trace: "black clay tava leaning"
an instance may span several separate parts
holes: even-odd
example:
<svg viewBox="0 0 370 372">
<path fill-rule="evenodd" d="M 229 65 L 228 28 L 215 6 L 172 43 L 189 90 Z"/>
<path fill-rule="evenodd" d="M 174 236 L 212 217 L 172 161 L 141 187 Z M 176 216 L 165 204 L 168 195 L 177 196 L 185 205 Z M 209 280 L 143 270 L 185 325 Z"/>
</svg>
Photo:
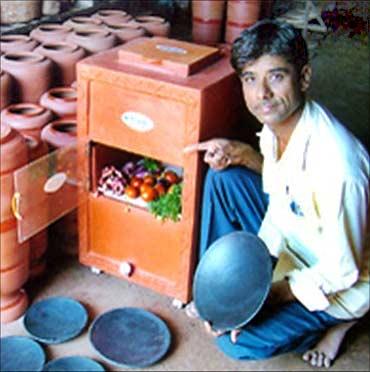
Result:
<svg viewBox="0 0 370 372">
<path fill-rule="evenodd" d="M 272 275 L 272 262 L 267 247 L 259 237 L 243 231 L 237 231 L 221 237 L 212 244 L 202 257 L 196 270 L 193 287 L 193 295 L 194 301 L 201 318 L 210 322 L 214 329 L 225 330 L 231 330 L 242 326 L 249 322 L 257 313 L 262 306 L 268 294 L 271 285 Z"/>
<path fill-rule="evenodd" d="M 132 307 L 125 307 L 111 310 L 101 315 L 94 320 L 89 332 L 90 341 L 97 352 L 106 360 L 114 365 L 126 367 L 145 367 L 153 364 L 160 360 L 166 353 L 170 345 L 171 335 L 166 323 L 154 314 L 144 309 Z"/>
</svg>

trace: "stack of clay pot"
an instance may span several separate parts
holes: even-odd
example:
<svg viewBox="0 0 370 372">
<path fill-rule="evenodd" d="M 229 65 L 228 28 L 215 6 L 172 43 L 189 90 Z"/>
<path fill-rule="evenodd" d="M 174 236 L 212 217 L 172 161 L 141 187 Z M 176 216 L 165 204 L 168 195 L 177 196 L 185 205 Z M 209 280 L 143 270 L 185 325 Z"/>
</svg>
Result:
<svg viewBox="0 0 370 372">
<path fill-rule="evenodd" d="M 1 200 L 0 207 L 0 272 L 0 309 L 1 323 L 10 322 L 20 317 L 25 311 L 28 305 L 28 300 L 25 291 L 21 288 L 27 280 L 29 275 L 29 241 L 19 244 L 17 236 L 17 222 L 11 208 L 14 192 L 13 172 L 20 167 L 24 166 L 28 161 L 28 152 L 26 140 L 17 132 L 1 121 L 0 142 L 0 154 L 1 158 L 0 167 Z"/>
<path fill-rule="evenodd" d="M 215 45 L 223 41 L 222 33 L 225 29 L 224 41 L 228 44 L 232 44 L 235 39 L 240 35 L 242 31 L 255 23 L 263 17 L 270 17 L 272 8 L 272 0 L 220 0 L 216 1 L 210 0 L 192 0 L 192 29 L 193 41 L 200 44 Z M 222 22 L 226 17 L 226 23 Z"/>
<path fill-rule="evenodd" d="M 11 127 L 22 135 L 25 139 L 27 144 L 29 161 L 35 160 L 47 154 L 48 152 L 48 147 L 41 139 L 41 129 L 52 120 L 53 116 L 51 111 L 37 104 L 31 103 L 20 103 L 10 105 L 1 111 L 1 122 Z M 30 246 L 30 278 L 34 278 L 39 276 L 44 273 L 46 266 L 45 251 L 46 253 L 48 242 L 47 231 L 43 230 L 29 240 Z"/>
<path fill-rule="evenodd" d="M 41 132 L 41 138 L 48 146 L 50 152 L 60 148 L 76 145 L 77 141 L 77 122 L 76 118 L 77 106 L 77 92 L 75 88 L 69 87 L 56 87 L 44 93 L 40 100 L 40 104 L 53 112 L 56 119 L 46 125 Z M 78 239 L 77 230 L 77 211 L 72 211 L 61 219 L 53 224 L 51 227 L 52 234 L 63 252 L 70 255 L 76 255 Z"/>
</svg>

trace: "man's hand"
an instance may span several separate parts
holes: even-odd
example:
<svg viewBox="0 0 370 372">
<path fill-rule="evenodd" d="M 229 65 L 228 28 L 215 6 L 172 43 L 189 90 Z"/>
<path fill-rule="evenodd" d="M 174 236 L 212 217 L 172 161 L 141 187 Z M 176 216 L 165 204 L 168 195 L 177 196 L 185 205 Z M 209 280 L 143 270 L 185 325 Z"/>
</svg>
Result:
<svg viewBox="0 0 370 372">
<path fill-rule="evenodd" d="M 204 160 L 212 168 L 216 170 L 221 170 L 226 168 L 230 165 L 240 165 L 245 166 L 261 174 L 262 164 L 262 156 L 249 145 L 242 142 L 231 140 L 218 138 L 185 147 L 184 153 L 189 153 L 197 151 L 205 151 Z"/>
<path fill-rule="evenodd" d="M 215 337 L 218 337 L 226 333 L 226 331 L 218 330 L 213 329 L 211 323 L 207 321 L 204 322 L 204 323 L 207 333 L 208 333 Z M 232 343 L 236 343 L 238 335 L 240 334 L 241 330 L 239 329 L 233 329 L 230 333 L 230 338 L 232 342 Z"/>
</svg>

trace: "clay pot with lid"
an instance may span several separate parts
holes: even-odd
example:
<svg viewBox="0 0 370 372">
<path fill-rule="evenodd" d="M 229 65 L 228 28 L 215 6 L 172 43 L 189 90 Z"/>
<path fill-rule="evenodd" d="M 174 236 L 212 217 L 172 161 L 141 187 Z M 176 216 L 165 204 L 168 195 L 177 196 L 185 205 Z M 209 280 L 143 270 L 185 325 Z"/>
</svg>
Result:
<svg viewBox="0 0 370 372">
<path fill-rule="evenodd" d="M 74 43 L 85 49 L 88 54 L 94 54 L 111 48 L 115 46 L 117 41 L 115 35 L 107 30 L 99 29 L 87 29 L 81 30 L 74 31 L 68 35 L 67 40 L 69 42 Z"/>
<path fill-rule="evenodd" d="M 30 32 L 30 36 L 35 40 L 41 43 L 53 42 L 57 42 L 64 41 L 68 35 L 72 30 L 71 28 L 64 25 L 58 24 L 49 23 L 47 24 L 42 24 L 34 29 Z"/>
<path fill-rule="evenodd" d="M 3 71 L 0 71 L 0 86 L 1 84 L 0 91 L 0 108 L 1 110 L 5 107 L 9 105 L 12 100 L 12 80 L 11 76 L 7 73 Z"/>
<path fill-rule="evenodd" d="M 35 49 L 35 52 L 47 57 L 54 62 L 54 85 L 58 85 L 65 86 L 69 85 L 76 80 L 76 66 L 77 62 L 86 56 L 85 50 L 81 47 L 75 44 L 68 42 L 48 42 L 41 45 Z"/>
<path fill-rule="evenodd" d="M 25 35 L 13 34 L 15 35 L 1 35 L 0 40 L 0 49 L 2 53 L 15 52 L 20 52 L 24 51 L 25 52 L 34 50 L 38 46 L 38 42 L 30 37 Z"/>
<path fill-rule="evenodd" d="M 101 29 L 103 25 L 103 21 L 101 19 L 97 18 L 90 17 L 84 16 L 75 16 L 68 19 L 68 20 L 63 23 L 63 25 L 68 27 L 76 31 L 76 30 L 95 29 Z"/>
<path fill-rule="evenodd" d="M 74 88 L 66 86 L 67 87 L 56 87 L 51 89 L 43 94 L 40 99 L 40 105 L 50 110 L 57 116 L 61 118 L 68 116 L 76 117 L 77 109 L 77 92 Z"/>
<path fill-rule="evenodd" d="M 38 102 L 42 94 L 50 88 L 52 83 L 52 63 L 50 59 L 37 53 L 31 52 L 13 52 L 11 53 L 7 53 L 1 56 L 1 63 L 2 69 L 8 73 L 13 77 L 15 84 L 15 92 L 17 92 L 17 99 L 21 102 L 39 103 Z"/>
<path fill-rule="evenodd" d="M 133 19 L 133 17 L 125 11 L 116 9 L 103 9 L 98 11 L 92 15 L 92 18 L 96 18 L 101 20 L 104 23 L 113 23 L 117 24 L 121 23 L 125 23 Z"/>
<path fill-rule="evenodd" d="M 149 35 L 156 36 L 168 37 L 168 36 L 170 32 L 170 24 L 165 18 L 158 16 L 136 16 L 134 22 L 136 23 L 143 27 Z"/>
<path fill-rule="evenodd" d="M 221 39 L 221 33 L 223 26 L 224 11 L 225 5 L 225 1 L 221 0 L 221 1 L 206 0 L 198 1 L 192 1 L 192 37 L 194 42 L 209 45 L 216 45 Z"/>
<path fill-rule="evenodd" d="M 52 112 L 48 109 L 38 104 L 30 103 L 19 103 L 17 104 L 13 104 L 1 111 L 1 121 L 14 129 L 18 131 L 23 135 L 28 135 L 33 137 L 40 138 L 41 133 L 41 129 L 48 123 L 52 120 L 53 116 Z"/>
<path fill-rule="evenodd" d="M 133 39 L 144 36 L 146 34 L 146 30 L 138 24 L 136 23 L 124 23 L 126 24 L 109 22 L 110 23 L 106 23 L 106 28 L 115 35 L 118 40 L 122 43 L 126 42 Z"/>
</svg>

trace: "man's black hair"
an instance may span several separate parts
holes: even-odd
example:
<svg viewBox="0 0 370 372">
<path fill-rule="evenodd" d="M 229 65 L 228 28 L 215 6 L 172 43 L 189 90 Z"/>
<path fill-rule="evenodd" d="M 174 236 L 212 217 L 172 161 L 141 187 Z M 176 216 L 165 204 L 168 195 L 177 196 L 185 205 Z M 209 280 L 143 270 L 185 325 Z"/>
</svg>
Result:
<svg viewBox="0 0 370 372">
<path fill-rule="evenodd" d="M 232 47 L 231 62 L 234 69 L 240 74 L 247 63 L 257 60 L 260 57 L 264 55 L 280 56 L 284 58 L 295 67 L 298 74 L 304 65 L 308 63 L 308 55 L 307 44 L 300 31 L 293 27 L 292 25 L 274 20 L 261 20 L 252 26 L 244 30 L 238 38 L 234 42 Z"/>
</svg>

